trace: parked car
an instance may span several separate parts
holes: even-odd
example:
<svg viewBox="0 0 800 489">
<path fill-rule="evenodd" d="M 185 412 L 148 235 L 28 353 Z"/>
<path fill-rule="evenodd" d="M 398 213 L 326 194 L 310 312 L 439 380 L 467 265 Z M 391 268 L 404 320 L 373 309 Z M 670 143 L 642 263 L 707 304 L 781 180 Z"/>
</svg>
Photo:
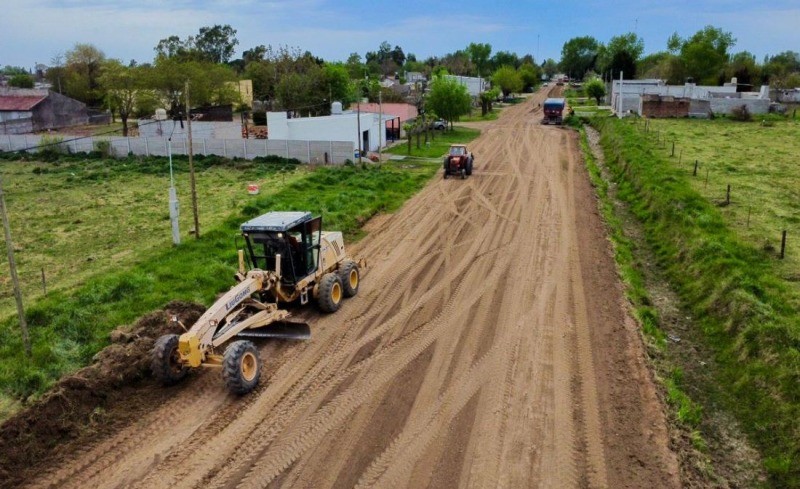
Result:
<svg viewBox="0 0 800 489">
<path fill-rule="evenodd" d="M 447 126 L 447 122 L 441 119 L 432 122 L 430 128 L 436 130 L 446 130 Z"/>
</svg>

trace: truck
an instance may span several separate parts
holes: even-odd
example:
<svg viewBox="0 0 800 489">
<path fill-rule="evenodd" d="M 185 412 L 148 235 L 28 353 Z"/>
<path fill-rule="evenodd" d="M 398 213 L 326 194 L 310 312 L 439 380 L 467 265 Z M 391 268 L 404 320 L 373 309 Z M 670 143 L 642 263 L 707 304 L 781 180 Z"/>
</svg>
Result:
<svg viewBox="0 0 800 489">
<path fill-rule="evenodd" d="M 547 98 L 543 105 L 544 116 L 542 120 L 542 124 L 549 124 L 551 123 L 561 125 L 563 121 L 563 114 L 566 103 L 564 98 Z"/>
</svg>

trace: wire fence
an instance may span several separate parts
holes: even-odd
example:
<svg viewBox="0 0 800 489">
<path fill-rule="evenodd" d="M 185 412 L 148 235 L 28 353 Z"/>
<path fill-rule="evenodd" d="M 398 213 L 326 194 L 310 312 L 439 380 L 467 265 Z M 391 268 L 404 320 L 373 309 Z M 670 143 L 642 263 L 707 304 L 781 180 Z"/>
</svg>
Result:
<svg viewBox="0 0 800 489">
<path fill-rule="evenodd" d="M 773 203 L 768 203 L 757 195 L 756 191 L 737 188 L 729 181 L 742 176 L 731 177 L 730 173 L 723 170 L 722 166 L 692 155 L 681 147 L 676 136 L 660 125 L 647 118 L 636 118 L 633 123 L 656 147 L 666 152 L 671 159 L 677 159 L 677 165 L 690 173 L 693 178 L 701 179 L 704 195 L 709 196 L 709 185 L 720 185 L 720 181 L 724 182 L 718 189 L 718 198 L 706 197 L 718 206 L 739 208 L 740 213 L 733 213 L 737 224 L 749 231 L 756 221 L 766 229 L 765 234 L 759 238 L 763 240 L 762 249 L 781 259 L 786 258 L 789 235 L 792 225 L 800 220 L 796 209 L 777 209 Z M 767 218 L 767 214 L 783 217 L 771 221 L 779 220 L 782 224 L 776 228 Z M 787 196 L 787 201 L 792 199 Z"/>
</svg>

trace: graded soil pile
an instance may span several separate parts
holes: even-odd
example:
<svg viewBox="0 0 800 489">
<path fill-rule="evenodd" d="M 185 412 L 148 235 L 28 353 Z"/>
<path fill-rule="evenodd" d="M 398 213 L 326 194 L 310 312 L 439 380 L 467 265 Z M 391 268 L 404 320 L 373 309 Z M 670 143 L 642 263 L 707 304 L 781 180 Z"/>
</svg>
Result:
<svg viewBox="0 0 800 489">
<path fill-rule="evenodd" d="M 679 487 L 678 465 L 670 449 L 665 419 L 645 361 L 641 341 L 625 301 L 605 231 L 573 130 L 540 124 L 544 90 L 523 103 L 506 109 L 469 147 L 475 154 L 474 174 L 465 180 L 437 178 L 396 213 L 377 222 L 357 251 L 371 266 L 363 273 L 360 292 L 332 316 L 309 310 L 305 315 L 312 324 L 312 340 L 298 343 L 269 341 L 258 343 L 265 367 L 259 389 L 239 398 L 226 392 L 217 369 L 202 369 L 178 387 L 151 389 L 160 401 L 137 410 L 137 417 L 44 467 L 27 483 L 32 487 L 172 487 L 342 487 L 416 488 L 425 487 Z"/>
</svg>

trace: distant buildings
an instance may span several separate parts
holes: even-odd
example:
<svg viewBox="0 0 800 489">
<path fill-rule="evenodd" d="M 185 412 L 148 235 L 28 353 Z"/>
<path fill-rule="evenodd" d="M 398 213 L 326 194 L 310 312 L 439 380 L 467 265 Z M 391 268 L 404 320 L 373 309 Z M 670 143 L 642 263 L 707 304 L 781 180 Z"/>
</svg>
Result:
<svg viewBox="0 0 800 489">
<path fill-rule="evenodd" d="M 46 89 L 22 89 L 0 88 L 0 134 L 24 134 L 89 123 L 89 114 L 86 104 Z"/>
<path fill-rule="evenodd" d="M 666 85 L 663 80 L 649 79 L 613 81 L 611 92 L 611 106 L 617 114 L 635 113 L 648 116 L 656 116 L 653 114 L 671 114 L 675 116 L 682 114 L 695 117 L 707 117 L 711 114 L 730 114 L 732 110 L 745 105 L 751 114 L 762 114 L 768 112 L 770 107 L 769 86 L 762 86 L 759 92 L 737 92 L 737 81 L 734 77 L 731 82 L 720 86 L 703 86 L 688 82 L 683 85 Z M 669 107 L 664 104 L 678 104 L 687 107 L 683 108 Z"/>
</svg>

